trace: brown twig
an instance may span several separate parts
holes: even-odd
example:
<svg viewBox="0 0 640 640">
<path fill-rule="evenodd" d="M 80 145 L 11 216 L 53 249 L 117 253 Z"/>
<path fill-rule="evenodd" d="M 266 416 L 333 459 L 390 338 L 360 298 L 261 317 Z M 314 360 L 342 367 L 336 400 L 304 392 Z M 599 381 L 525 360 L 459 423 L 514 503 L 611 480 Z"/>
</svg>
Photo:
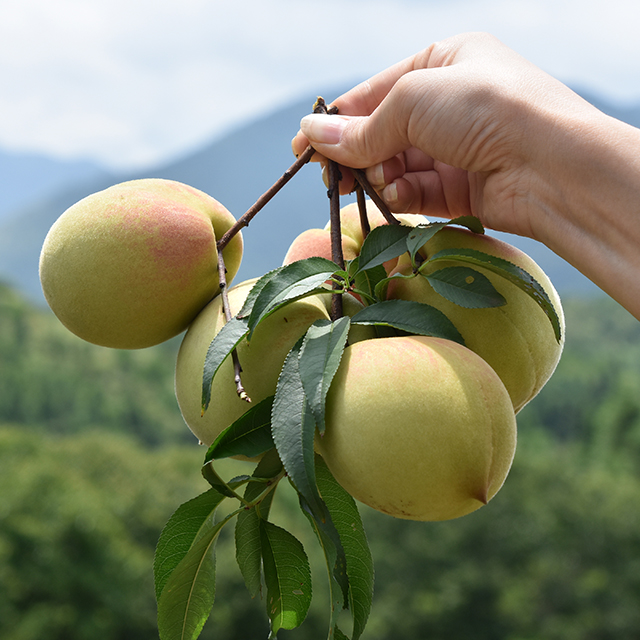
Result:
<svg viewBox="0 0 640 640">
<path fill-rule="evenodd" d="M 355 187 L 360 221 L 361 228 L 363 236 L 363 241 L 367 237 L 371 230 L 368 218 L 365 195 L 362 185 L 358 182 Z"/>
<path fill-rule="evenodd" d="M 309 145 L 305 150 L 274 184 L 254 203 L 220 239 L 217 243 L 217 248 L 220 253 L 229 242 L 242 228 L 247 227 L 256 214 L 267 204 L 302 167 L 310 161 L 316 151 Z"/>
<path fill-rule="evenodd" d="M 400 221 L 394 217 L 382 199 L 369 182 L 367 178 L 364 170 L 351 168 L 354 176 L 357 181 L 362 187 L 367 194 L 380 210 L 382 214 L 389 224 L 401 225 Z"/>
<path fill-rule="evenodd" d="M 341 174 L 338 165 L 333 161 L 329 161 L 329 185 L 328 196 L 330 200 L 330 222 L 331 248 L 332 260 L 344 271 L 345 265 L 342 244 L 341 224 L 340 215 L 340 202 L 339 183 L 341 178 Z M 342 294 L 332 294 L 331 318 L 334 322 L 343 316 Z M 336 289 L 341 286 L 335 282 L 332 288 Z"/>
<path fill-rule="evenodd" d="M 330 201 L 330 223 L 331 253 L 332 259 L 342 270 L 346 269 L 343 256 L 340 212 L 340 181 L 342 177 L 337 163 L 328 159 L 329 188 L 327 193 Z M 343 316 L 342 295 L 333 293 L 332 298 L 330 317 L 334 322 Z M 318 97 L 313 108 L 314 113 L 334 115 L 338 113 L 338 107 L 327 108 L 326 102 L 322 97 Z M 332 288 L 336 289 L 340 288 L 339 283 L 334 283 Z"/>
<path fill-rule="evenodd" d="M 232 314 L 230 308 L 227 291 L 226 268 L 221 249 L 218 252 L 218 264 L 219 284 L 221 292 L 223 308 L 226 322 L 229 322 L 232 318 Z M 234 368 L 234 380 L 236 385 L 236 389 L 238 397 L 243 400 L 250 403 L 251 399 L 246 392 L 243 386 L 241 378 L 242 367 L 241 367 L 236 349 L 234 349 L 231 354 Z"/>
</svg>

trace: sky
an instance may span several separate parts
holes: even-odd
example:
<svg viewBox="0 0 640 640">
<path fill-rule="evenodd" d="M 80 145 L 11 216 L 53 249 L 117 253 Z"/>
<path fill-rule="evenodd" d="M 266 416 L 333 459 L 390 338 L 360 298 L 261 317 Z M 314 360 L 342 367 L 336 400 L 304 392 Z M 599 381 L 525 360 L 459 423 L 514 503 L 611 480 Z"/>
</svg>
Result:
<svg viewBox="0 0 640 640">
<path fill-rule="evenodd" d="M 65 159 L 88 159 L 115 170 L 130 170 L 161 164 L 192 151 L 257 117 L 328 88 L 349 86 L 445 37 L 468 31 L 489 31 L 546 71 L 570 85 L 597 92 L 610 101 L 624 105 L 640 103 L 640 3 L 636 0 L 371 0 L 238 0 L 0 0 L 0 148 L 17 153 L 39 153 Z"/>
</svg>

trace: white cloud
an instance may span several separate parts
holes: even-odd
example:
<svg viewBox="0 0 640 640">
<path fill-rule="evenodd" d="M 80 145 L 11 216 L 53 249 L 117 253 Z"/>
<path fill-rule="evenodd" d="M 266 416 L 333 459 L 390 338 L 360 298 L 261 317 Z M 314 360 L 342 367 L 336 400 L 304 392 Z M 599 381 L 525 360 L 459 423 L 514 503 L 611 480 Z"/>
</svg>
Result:
<svg viewBox="0 0 640 640">
<path fill-rule="evenodd" d="M 444 3 L 421 0 L 326 0 L 322 4 L 292 0 L 246 0 L 241 3 L 213 0 L 0 0 L 0 145 L 67 156 L 88 156 L 121 168 L 159 162 L 199 144 L 263 110 L 330 86 L 339 86 L 371 74 L 437 40 L 462 31 L 489 30 L 537 64 L 563 80 L 602 91 L 617 100 L 640 100 L 640 41 L 637 37 L 640 5 L 629 0 L 610 0 L 606 3 L 581 0 L 450 0 Z"/>
</svg>

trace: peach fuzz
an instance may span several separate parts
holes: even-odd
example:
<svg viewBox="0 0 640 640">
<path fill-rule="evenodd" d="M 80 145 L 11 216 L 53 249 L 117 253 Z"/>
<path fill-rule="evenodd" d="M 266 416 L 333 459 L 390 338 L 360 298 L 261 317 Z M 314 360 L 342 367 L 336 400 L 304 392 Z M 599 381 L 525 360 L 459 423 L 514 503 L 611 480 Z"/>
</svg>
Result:
<svg viewBox="0 0 640 640">
<path fill-rule="evenodd" d="M 326 430 L 322 437 L 316 435 L 316 448 L 339 483 L 355 498 L 373 508 L 394 517 L 417 520 L 445 520 L 463 516 L 485 505 L 500 489 L 510 469 L 516 447 L 516 422 L 509 395 L 495 372 L 475 353 L 455 342 L 431 337 L 409 336 L 370 340 L 350 345 L 346 350 L 327 397 Z"/>
<path fill-rule="evenodd" d="M 80 337 L 92 343 L 115 348 L 141 348 L 160 343 L 182 332 L 200 311 L 219 291 L 216 241 L 235 223 L 235 219 L 223 205 L 210 196 L 194 188 L 174 181 L 159 179 L 143 179 L 118 184 L 83 199 L 64 212 L 51 228 L 45 240 L 40 257 L 40 276 L 44 295 L 51 308 L 65 326 Z M 242 238 L 238 234 L 223 251 L 227 270 L 227 278 L 231 280 L 239 268 L 243 250 Z"/>
</svg>

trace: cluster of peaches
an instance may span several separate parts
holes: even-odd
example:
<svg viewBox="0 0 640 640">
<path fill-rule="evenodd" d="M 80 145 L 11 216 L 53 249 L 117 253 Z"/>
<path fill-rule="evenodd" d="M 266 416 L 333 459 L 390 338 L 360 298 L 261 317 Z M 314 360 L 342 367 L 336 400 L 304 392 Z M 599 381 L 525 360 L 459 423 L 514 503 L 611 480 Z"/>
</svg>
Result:
<svg viewBox="0 0 640 640">
<path fill-rule="evenodd" d="M 421 520 L 440 520 L 461 516 L 487 503 L 503 484 L 512 463 L 516 442 L 516 413 L 539 392 L 554 371 L 564 344 L 538 303 L 514 283 L 479 266 L 476 271 L 488 278 L 507 304 L 485 308 L 467 308 L 437 293 L 429 281 L 430 272 L 455 264 L 455 260 L 430 265 L 427 258 L 445 249 L 473 249 L 506 261 L 530 274 L 547 293 L 564 334 L 563 307 L 550 281 L 534 261 L 514 247 L 489 236 L 446 225 L 418 250 L 425 265 L 415 278 L 415 261 L 404 255 L 384 263 L 389 280 L 384 299 L 413 301 L 432 306 L 445 314 L 461 334 L 464 344 L 439 337 L 382 332 L 371 326 L 352 323 L 346 347 L 326 399 L 326 428 L 314 445 L 339 483 L 358 500 L 392 516 Z M 151 179 L 126 182 L 87 197 L 67 210 L 52 227 L 42 249 L 39 274 L 48 305 L 68 329 L 89 342 L 113 348 L 146 348 L 186 331 L 176 360 L 175 393 L 186 424 L 206 446 L 251 408 L 238 394 L 232 359 L 228 357 L 212 379 L 210 408 L 202 412 L 203 366 L 212 341 L 231 316 L 240 312 L 256 279 L 229 287 L 227 314 L 220 293 L 216 242 L 236 221 L 218 201 L 189 186 L 167 180 Z M 242 368 L 242 384 L 253 404 L 274 395 L 285 358 L 314 321 L 331 319 L 330 289 L 284 305 L 258 325 L 249 340 L 243 339 L 235 349 Z M 331 259 L 329 228 L 308 230 L 296 238 L 284 258 L 284 265 L 317 256 Z M 347 262 L 358 257 L 365 241 L 357 205 L 351 203 L 341 210 L 342 250 Z M 228 283 L 239 269 L 244 245 L 239 233 L 222 250 Z M 350 292 L 342 296 L 344 315 L 355 316 L 370 301 Z M 372 229 L 387 223 L 370 201 L 366 210 Z M 429 220 L 416 215 L 400 215 L 402 225 L 427 225 Z"/>
</svg>

